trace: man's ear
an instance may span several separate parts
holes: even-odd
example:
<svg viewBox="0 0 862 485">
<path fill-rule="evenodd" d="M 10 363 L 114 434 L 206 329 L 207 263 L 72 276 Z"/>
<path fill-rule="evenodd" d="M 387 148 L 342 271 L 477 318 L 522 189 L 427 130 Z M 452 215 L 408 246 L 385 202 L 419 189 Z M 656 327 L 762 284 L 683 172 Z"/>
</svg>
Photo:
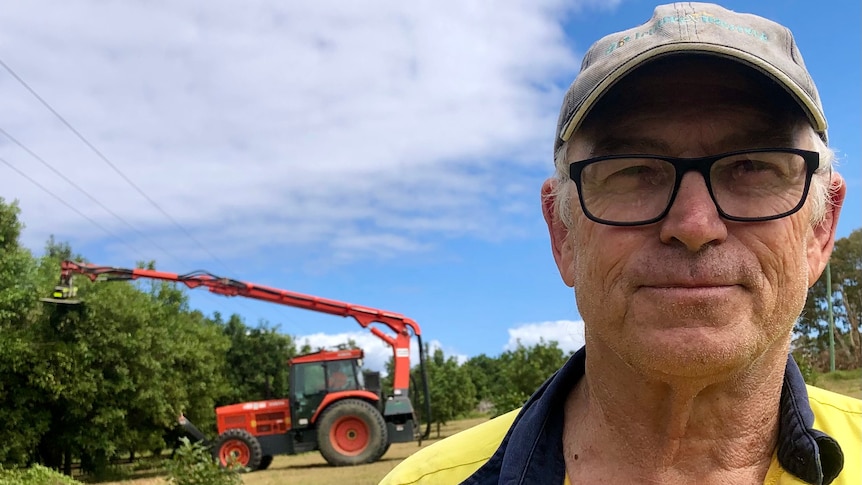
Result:
<svg viewBox="0 0 862 485">
<path fill-rule="evenodd" d="M 833 172 L 830 182 L 829 193 L 825 215 L 823 220 L 813 228 L 812 235 L 808 242 L 807 255 L 809 270 L 809 287 L 813 286 L 819 278 L 827 264 L 832 253 L 837 225 L 840 213 L 846 193 L 846 187 L 840 174 Z"/>
<path fill-rule="evenodd" d="M 548 178 L 542 186 L 542 210 L 549 232 L 552 251 L 558 269 L 565 284 L 571 288 L 574 284 L 574 253 L 569 230 L 561 220 L 555 210 L 555 190 L 560 181 L 555 178 Z"/>
</svg>

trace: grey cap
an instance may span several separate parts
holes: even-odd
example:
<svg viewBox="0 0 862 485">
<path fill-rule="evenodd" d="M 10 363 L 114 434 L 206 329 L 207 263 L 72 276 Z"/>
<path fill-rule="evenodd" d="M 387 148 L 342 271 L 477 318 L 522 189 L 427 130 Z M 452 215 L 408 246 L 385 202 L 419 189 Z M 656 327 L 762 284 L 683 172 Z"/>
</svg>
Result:
<svg viewBox="0 0 862 485">
<path fill-rule="evenodd" d="M 563 101 L 556 131 L 554 153 L 581 124 L 592 107 L 616 82 L 643 64 L 664 55 L 684 53 L 715 55 L 740 62 L 764 73 L 786 89 L 800 105 L 816 131 L 826 140 L 827 123 L 816 87 L 805 66 L 790 30 L 775 22 L 755 15 L 735 12 L 711 3 L 681 2 L 656 7 L 651 19 L 640 26 L 607 36 L 592 45 L 583 59 L 580 72 L 570 87 Z"/>
</svg>

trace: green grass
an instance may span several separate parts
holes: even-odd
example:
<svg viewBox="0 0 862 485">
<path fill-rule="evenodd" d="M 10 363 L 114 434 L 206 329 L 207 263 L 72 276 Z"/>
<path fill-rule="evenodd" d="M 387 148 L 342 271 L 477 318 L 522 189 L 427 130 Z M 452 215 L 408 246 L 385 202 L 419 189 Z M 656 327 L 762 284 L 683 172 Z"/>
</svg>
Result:
<svg viewBox="0 0 862 485">
<path fill-rule="evenodd" d="M 862 399 L 862 369 L 855 369 L 853 370 L 837 370 L 833 372 L 818 374 L 815 381 L 816 386 L 835 392 Z"/>
</svg>

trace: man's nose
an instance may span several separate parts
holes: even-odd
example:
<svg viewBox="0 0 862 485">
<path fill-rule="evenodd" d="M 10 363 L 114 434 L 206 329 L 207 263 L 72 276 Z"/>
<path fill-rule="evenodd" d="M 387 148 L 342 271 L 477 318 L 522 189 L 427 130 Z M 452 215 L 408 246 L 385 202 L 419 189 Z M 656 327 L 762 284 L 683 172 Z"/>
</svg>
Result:
<svg viewBox="0 0 862 485">
<path fill-rule="evenodd" d="M 722 242 L 727 238 L 727 227 L 710 195 L 703 175 L 694 171 L 686 173 L 683 177 L 675 199 L 667 215 L 661 222 L 661 241 L 667 244 L 683 244 L 690 252 L 697 252 L 706 246 Z"/>
</svg>

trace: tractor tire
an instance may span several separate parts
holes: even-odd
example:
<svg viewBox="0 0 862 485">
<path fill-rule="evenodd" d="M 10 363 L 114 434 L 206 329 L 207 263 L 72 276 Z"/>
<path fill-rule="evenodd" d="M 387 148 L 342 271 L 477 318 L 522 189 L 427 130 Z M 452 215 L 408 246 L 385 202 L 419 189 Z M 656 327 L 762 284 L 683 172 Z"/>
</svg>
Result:
<svg viewBox="0 0 862 485">
<path fill-rule="evenodd" d="M 258 440 L 246 430 L 236 428 L 226 430 L 217 438 L 214 448 L 214 453 L 216 458 L 221 466 L 225 467 L 229 466 L 232 462 L 245 468 L 249 471 L 254 471 L 259 469 L 263 455 L 261 446 Z"/>
<path fill-rule="evenodd" d="M 389 443 L 386 424 L 381 414 L 375 407 L 364 401 L 356 399 L 346 399 L 333 404 L 324 411 L 317 423 L 318 448 L 325 459 L 331 466 L 349 466 L 375 462 L 385 453 Z"/>
<path fill-rule="evenodd" d="M 259 465 L 257 469 L 258 471 L 262 470 L 266 470 L 271 464 L 273 460 L 273 456 L 271 455 L 264 455 L 261 460 Z"/>
</svg>

